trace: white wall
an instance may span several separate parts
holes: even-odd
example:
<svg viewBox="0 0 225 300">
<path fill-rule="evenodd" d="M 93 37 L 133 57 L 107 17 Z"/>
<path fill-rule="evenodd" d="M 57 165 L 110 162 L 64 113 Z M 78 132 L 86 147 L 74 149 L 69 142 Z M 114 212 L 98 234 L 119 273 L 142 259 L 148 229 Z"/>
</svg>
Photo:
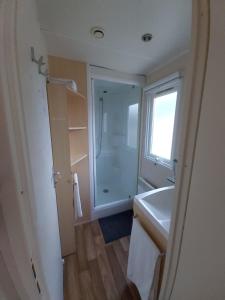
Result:
<svg viewBox="0 0 225 300">
<path fill-rule="evenodd" d="M 169 75 L 178 71 L 179 71 L 184 74 L 186 69 L 187 61 L 188 63 L 189 54 L 187 53 L 185 54 L 183 54 L 175 59 L 162 66 L 159 66 L 159 67 L 155 69 L 150 71 L 147 77 L 147 84 L 149 85 Z"/>
<path fill-rule="evenodd" d="M 147 81 L 147 86 L 171 74 L 176 72 L 180 72 L 181 76 L 183 77 L 182 82 L 182 88 L 180 102 L 180 108 L 178 112 L 179 116 L 178 115 L 178 129 L 177 134 L 178 138 L 176 139 L 175 152 L 175 158 L 177 158 L 179 164 L 179 135 L 180 133 L 179 128 L 182 126 L 179 126 L 180 122 L 182 122 L 182 117 L 185 113 L 182 109 L 182 101 L 184 97 L 185 86 L 186 80 L 185 82 L 186 66 L 189 58 L 188 54 L 185 54 L 172 61 L 166 65 L 162 67 L 162 66 L 157 69 L 152 71 L 148 76 Z M 173 173 L 172 170 L 166 167 L 159 164 L 155 165 L 153 161 L 144 158 L 144 147 L 145 139 L 144 135 L 145 129 L 144 131 L 145 124 L 142 124 L 143 127 L 142 132 L 143 132 L 141 140 L 142 146 L 141 156 L 140 163 L 140 175 L 148 181 L 157 187 L 167 186 L 172 184 L 167 180 L 167 177 L 173 177 Z M 143 117 L 146 112 L 146 108 L 143 104 Z"/>
<path fill-rule="evenodd" d="M 224 159 L 225 149 L 224 135 L 225 129 L 225 100 L 224 102 L 225 88 L 224 80 L 225 76 L 225 36 L 224 32 L 225 24 L 224 14 L 225 8 L 225 2 L 218 0 L 210 0 L 210 20 L 211 24 L 210 29 L 210 43 L 205 86 L 204 91 L 196 149 L 187 210 L 180 257 L 177 274 L 171 299 L 178 300 L 197 300 L 201 299 L 208 300 L 225 300 L 225 240 L 224 236 L 225 226 L 225 186 L 224 182 L 225 176 L 225 163 Z"/>
</svg>

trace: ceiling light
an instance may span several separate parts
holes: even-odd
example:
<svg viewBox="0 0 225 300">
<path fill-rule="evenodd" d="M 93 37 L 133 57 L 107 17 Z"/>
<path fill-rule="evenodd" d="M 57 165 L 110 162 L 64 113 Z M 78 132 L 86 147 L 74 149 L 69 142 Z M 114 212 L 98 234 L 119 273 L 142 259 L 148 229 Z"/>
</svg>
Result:
<svg viewBox="0 0 225 300">
<path fill-rule="evenodd" d="M 104 36 L 104 29 L 100 27 L 93 27 L 91 30 L 91 32 L 92 36 L 96 39 L 102 39 Z"/>
<path fill-rule="evenodd" d="M 147 42 L 151 41 L 153 37 L 152 34 L 148 33 L 142 35 L 142 40 L 143 42 Z"/>
</svg>

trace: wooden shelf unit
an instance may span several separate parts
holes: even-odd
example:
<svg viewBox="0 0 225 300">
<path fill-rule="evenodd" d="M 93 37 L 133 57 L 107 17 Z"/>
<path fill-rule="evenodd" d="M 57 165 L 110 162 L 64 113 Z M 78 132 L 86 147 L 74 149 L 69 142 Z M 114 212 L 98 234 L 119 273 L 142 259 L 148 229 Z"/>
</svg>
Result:
<svg viewBox="0 0 225 300">
<path fill-rule="evenodd" d="M 75 248 L 74 224 L 90 220 L 91 207 L 90 198 L 89 159 L 88 154 L 89 153 L 88 140 L 88 106 L 86 94 L 87 94 L 87 68 L 85 63 L 53 56 L 49 56 L 48 60 L 49 66 L 49 72 L 52 77 L 70 79 L 76 82 L 79 92 L 74 92 L 63 86 L 49 86 L 49 94 L 51 110 L 51 116 L 50 120 L 52 129 L 52 135 L 54 136 L 55 148 L 53 142 L 53 155 L 55 171 L 61 171 L 62 177 L 56 185 L 60 233 L 61 238 L 62 250 L 63 255 L 67 255 L 73 253 Z M 74 220 L 73 186 L 72 175 L 75 171 L 78 174 L 79 186 L 83 217 L 78 220 Z M 55 161 L 59 162 L 55 169 Z"/>
<path fill-rule="evenodd" d="M 67 88 L 67 93 L 71 95 L 72 96 L 80 98 L 84 100 L 87 100 L 87 98 L 82 94 L 78 92 L 72 91 L 72 90 Z"/>
<path fill-rule="evenodd" d="M 56 185 L 56 195 L 58 216 L 60 233 L 61 247 L 62 255 L 65 256 L 75 252 L 75 241 L 73 232 L 74 222 L 73 197 L 73 188 L 71 175 L 70 154 L 69 135 L 68 131 L 67 102 L 67 96 L 66 89 L 61 85 L 49 84 L 47 85 L 48 91 L 48 99 L 50 122 L 53 156 L 54 172 L 60 172 L 61 176 Z"/>
<path fill-rule="evenodd" d="M 71 93 L 67 93 L 67 97 L 68 117 L 68 128 L 87 128 L 88 119 L 87 121 L 87 102 L 86 98 L 81 97 L 76 94 Z"/>
<path fill-rule="evenodd" d="M 75 165 L 84 159 L 89 155 L 86 154 L 76 154 L 75 156 L 71 157 L 71 167 L 75 166 Z"/>
<path fill-rule="evenodd" d="M 87 129 L 87 103 L 86 98 L 79 96 L 76 94 L 67 94 L 67 99 L 68 121 L 69 136 L 70 150 L 70 154 L 71 168 L 72 174 L 76 169 L 76 164 L 82 160 L 87 157 L 88 149 L 87 131 L 84 129 Z"/>
<path fill-rule="evenodd" d="M 84 130 L 88 128 L 86 127 L 68 127 L 69 132 L 70 131 L 77 130 Z"/>
</svg>

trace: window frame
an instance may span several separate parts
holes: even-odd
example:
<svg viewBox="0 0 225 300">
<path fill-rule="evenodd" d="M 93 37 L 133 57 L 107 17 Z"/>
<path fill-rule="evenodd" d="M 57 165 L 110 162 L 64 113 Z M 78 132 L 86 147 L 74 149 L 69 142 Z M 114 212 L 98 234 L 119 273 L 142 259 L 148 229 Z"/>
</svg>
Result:
<svg viewBox="0 0 225 300">
<path fill-rule="evenodd" d="M 145 144 L 144 155 L 145 159 L 150 160 L 156 165 L 161 165 L 171 169 L 173 168 L 173 161 L 175 158 L 175 149 L 177 134 L 178 113 L 180 101 L 181 85 L 181 78 L 178 72 L 162 80 L 161 80 L 150 86 L 145 89 L 146 113 L 146 117 L 145 124 L 146 122 L 145 137 Z M 151 144 L 152 138 L 152 132 L 153 112 L 153 108 L 154 100 L 159 93 L 161 97 L 162 96 L 172 92 L 177 90 L 177 96 L 175 112 L 174 123 L 171 152 L 171 158 L 170 160 L 150 153 Z"/>
</svg>

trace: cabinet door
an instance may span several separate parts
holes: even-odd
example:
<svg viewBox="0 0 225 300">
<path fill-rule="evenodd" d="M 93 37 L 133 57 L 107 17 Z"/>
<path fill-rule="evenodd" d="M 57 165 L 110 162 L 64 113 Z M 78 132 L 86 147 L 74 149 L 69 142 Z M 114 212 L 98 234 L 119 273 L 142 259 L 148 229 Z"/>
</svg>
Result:
<svg viewBox="0 0 225 300">
<path fill-rule="evenodd" d="M 48 97 L 50 121 L 51 134 L 52 146 L 53 150 L 54 174 L 58 210 L 61 244 L 62 252 L 63 256 L 73 253 L 75 251 L 74 230 L 74 218 L 73 195 L 73 186 L 70 165 L 70 156 L 69 143 L 68 128 L 66 88 L 60 85 L 50 84 L 48 86 Z"/>
</svg>

